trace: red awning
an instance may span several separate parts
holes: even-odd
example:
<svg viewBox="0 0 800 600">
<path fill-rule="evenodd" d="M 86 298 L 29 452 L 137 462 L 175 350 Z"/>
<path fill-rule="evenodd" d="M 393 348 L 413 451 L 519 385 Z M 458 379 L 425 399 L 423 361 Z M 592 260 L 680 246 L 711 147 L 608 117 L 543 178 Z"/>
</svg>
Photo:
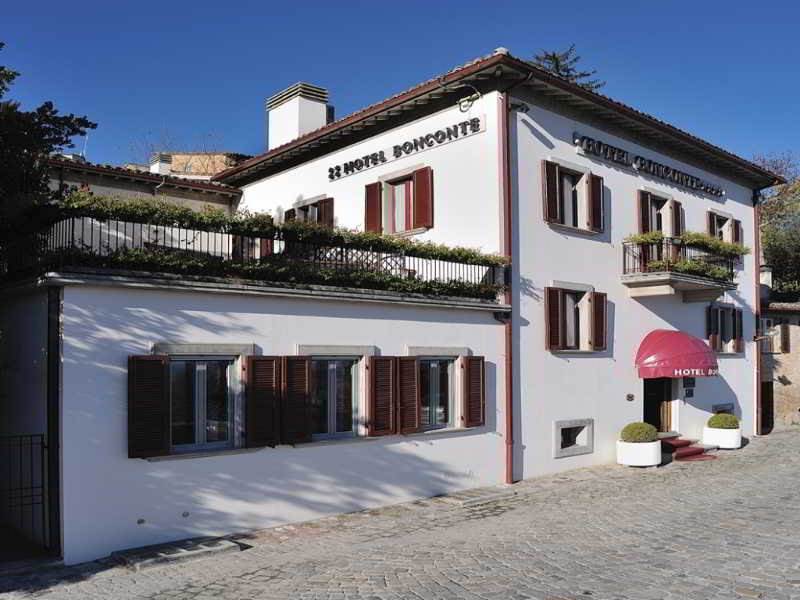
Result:
<svg viewBox="0 0 800 600">
<path fill-rule="evenodd" d="M 718 372 L 718 366 L 715 353 L 706 342 L 683 332 L 672 330 L 654 330 L 645 337 L 641 343 L 637 353 L 635 363 L 640 378 L 662 378 L 698 377 L 715 376 Z"/>
</svg>

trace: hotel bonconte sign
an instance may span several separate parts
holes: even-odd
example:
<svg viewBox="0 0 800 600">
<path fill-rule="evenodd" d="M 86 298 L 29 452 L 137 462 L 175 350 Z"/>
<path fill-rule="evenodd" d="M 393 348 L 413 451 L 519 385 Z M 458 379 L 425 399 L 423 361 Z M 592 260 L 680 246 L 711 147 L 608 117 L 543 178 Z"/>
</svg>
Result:
<svg viewBox="0 0 800 600">
<path fill-rule="evenodd" d="M 638 172 L 656 177 L 678 185 L 714 196 L 722 196 L 724 192 L 721 187 L 672 167 L 642 156 L 633 154 L 628 151 L 599 140 L 575 132 L 573 136 L 573 143 L 582 150 L 585 154 L 593 156 L 634 169 Z"/>
<path fill-rule="evenodd" d="M 328 167 L 328 181 L 334 181 L 407 156 L 414 155 L 426 150 L 470 137 L 485 130 L 485 115 L 459 121 L 419 136 L 399 141 L 390 147 L 362 155 L 342 163 Z"/>
</svg>

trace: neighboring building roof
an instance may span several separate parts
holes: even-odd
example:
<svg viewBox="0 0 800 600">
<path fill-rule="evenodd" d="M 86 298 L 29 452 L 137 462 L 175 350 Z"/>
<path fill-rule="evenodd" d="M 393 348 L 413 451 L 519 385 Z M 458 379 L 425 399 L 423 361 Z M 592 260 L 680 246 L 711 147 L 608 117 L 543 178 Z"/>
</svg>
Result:
<svg viewBox="0 0 800 600">
<path fill-rule="evenodd" d="M 800 302 L 769 302 L 765 308 L 766 311 L 779 312 L 791 312 L 800 313 Z"/>
<path fill-rule="evenodd" d="M 53 157 L 46 160 L 48 164 L 52 169 L 63 169 L 69 171 L 93 174 L 118 179 L 125 179 L 142 182 L 160 184 L 175 188 L 220 194 L 239 197 L 242 191 L 238 188 L 217 182 L 189 179 L 170 175 L 166 176 L 128 168 L 97 164 Z"/>
<path fill-rule="evenodd" d="M 498 49 L 491 55 L 477 59 L 378 103 L 367 107 L 260 155 L 256 156 L 218 174 L 212 179 L 238 185 L 247 183 L 365 138 L 409 120 L 409 112 L 424 105 L 428 109 L 447 106 L 455 98 L 466 95 L 463 86 L 451 87 L 456 83 L 484 89 L 499 88 L 502 82 L 506 90 L 516 84 L 525 84 L 573 109 L 591 112 L 593 116 L 625 131 L 717 169 L 734 175 L 759 189 L 785 182 L 782 178 L 751 162 L 658 119 L 599 93 L 588 90 L 526 61 L 514 57 L 504 49 Z"/>
</svg>

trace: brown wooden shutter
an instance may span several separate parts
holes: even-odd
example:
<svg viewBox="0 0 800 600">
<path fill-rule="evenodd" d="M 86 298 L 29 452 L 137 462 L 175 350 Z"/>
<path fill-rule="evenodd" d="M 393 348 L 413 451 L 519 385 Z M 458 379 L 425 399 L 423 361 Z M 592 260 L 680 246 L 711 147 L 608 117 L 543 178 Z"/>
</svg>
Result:
<svg viewBox="0 0 800 600">
<path fill-rule="evenodd" d="M 376 182 L 365 186 L 365 231 L 378 233 L 382 233 L 382 186 L 381 182 Z"/>
<path fill-rule="evenodd" d="M 604 183 L 602 177 L 590 173 L 588 176 L 588 196 L 589 200 L 588 207 L 589 221 L 588 226 L 592 231 L 601 232 L 604 228 L 604 214 L 603 197 Z"/>
<path fill-rule="evenodd" d="M 245 420 L 246 434 L 246 447 L 252 448 L 269 446 L 273 447 L 280 442 L 280 408 L 282 393 L 282 359 L 278 357 L 248 356 L 246 362 L 246 416 Z"/>
<path fill-rule="evenodd" d="M 169 362 L 169 357 L 164 355 L 143 355 L 128 357 L 128 458 L 143 458 L 166 455 L 170 453 L 171 440 L 170 427 Z"/>
<path fill-rule="evenodd" d="M 274 250 L 274 240 L 271 238 L 260 238 L 260 256 L 262 259 L 269 256 L 273 254 Z"/>
<path fill-rule="evenodd" d="M 333 198 L 326 198 L 318 201 L 318 223 L 326 227 L 333 228 L 334 226 L 334 202 Z"/>
<path fill-rule="evenodd" d="M 306 357 L 289 356 L 283 358 L 283 394 L 280 412 L 281 416 L 281 443 L 292 444 L 310 442 L 312 435 L 312 420 L 310 408 L 310 360 Z"/>
<path fill-rule="evenodd" d="M 417 170 L 413 174 L 413 228 L 432 228 L 434 224 L 434 203 L 433 176 L 431 168 L 427 167 Z"/>
<path fill-rule="evenodd" d="M 419 360 L 415 357 L 399 357 L 398 362 L 398 431 L 403 434 L 411 433 L 421 430 L 421 398 L 419 382 Z"/>
<path fill-rule="evenodd" d="M 465 427 L 475 427 L 484 425 L 485 421 L 485 359 L 481 356 L 465 356 L 462 360 L 463 376 L 463 422 Z"/>
<path fill-rule="evenodd" d="M 549 222 L 559 222 L 559 196 L 559 168 L 558 164 L 550 161 L 542 161 L 543 195 L 544 219 Z"/>
<path fill-rule="evenodd" d="M 672 237 L 680 237 L 683 233 L 682 206 L 681 202 L 673 201 L 672 204 Z"/>
<path fill-rule="evenodd" d="M 740 220 L 733 220 L 733 243 L 742 244 L 743 239 L 742 232 L 742 225 Z"/>
<path fill-rule="evenodd" d="M 367 418 L 367 428 L 369 436 L 377 436 L 390 435 L 396 433 L 396 423 L 395 419 L 397 379 L 396 373 L 397 363 L 394 357 L 371 357 L 369 363 L 369 408 Z"/>
<path fill-rule="evenodd" d="M 591 300 L 592 320 L 591 319 L 592 327 L 592 349 L 596 351 L 601 351 L 607 349 L 607 294 L 598 292 L 592 292 Z"/>
<path fill-rule="evenodd" d="M 710 305 L 707 309 L 706 336 L 709 342 L 710 347 L 715 350 L 719 350 L 719 308 Z"/>
<path fill-rule="evenodd" d="M 295 221 L 296 219 L 296 209 L 292 208 L 293 209 L 288 209 L 284 211 L 284 222 L 288 222 Z"/>
<path fill-rule="evenodd" d="M 545 323 L 546 349 L 553 350 L 557 350 L 562 347 L 560 331 L 561 313 L 561 295 L 562 291 L 557 288 L 545 287 Z"/>
<path fill-rule="evenodd" d="M 739 353 L 744 352 L 743 320 L 743 310 L 735 309 L 733 315 L 735 331 L 734 342 L 735 348 L 735 352 Z"/>
<path fill-rule="evenodd" d="M 716 237 L 716 215 L 711 211 L 707 211 L 707 233 L 711 236 Z"/>
<path fill-rule="evenodd" d="M 788 353 L 791 351 L 790 332 L 790 328 L 788 323 L 784 323 L 780 325 L 780 349 L 781 353 Z"/>
<path fill-rule="evenodd" d="M 650 195 L 648 192 L 640 190 L 638 193 L 638 217 L 639 233 L 647 233 L 651 231 L 650 214 Z"/>
</svg>

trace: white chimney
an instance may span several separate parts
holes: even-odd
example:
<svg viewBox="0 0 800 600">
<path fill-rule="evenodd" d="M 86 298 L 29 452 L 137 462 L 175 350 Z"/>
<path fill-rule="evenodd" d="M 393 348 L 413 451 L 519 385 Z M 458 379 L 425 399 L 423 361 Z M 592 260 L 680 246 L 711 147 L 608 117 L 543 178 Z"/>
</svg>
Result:
<svg viewBox="0 0 800 600">
<path fill-rule="evenodd" d="M 170 154 L 160 153 L 154 153 L 150 159 L 150 172 L 155 174 L 164 175 L 170 175 L 171 169 L 172 158 Z"/>
<path fill-rule="evenodd" d="M 323 88 L 306 83 L 300 82 L 274 95 L 267 100 L 266 105 L 268 116 L 268 151 L 296 139 L 301 136 L 324 126 L 330 121 L 329 113 L 332 117 L 332 110 L 327 106 L 328 98 L 328 91 Z"/>
</svg>

